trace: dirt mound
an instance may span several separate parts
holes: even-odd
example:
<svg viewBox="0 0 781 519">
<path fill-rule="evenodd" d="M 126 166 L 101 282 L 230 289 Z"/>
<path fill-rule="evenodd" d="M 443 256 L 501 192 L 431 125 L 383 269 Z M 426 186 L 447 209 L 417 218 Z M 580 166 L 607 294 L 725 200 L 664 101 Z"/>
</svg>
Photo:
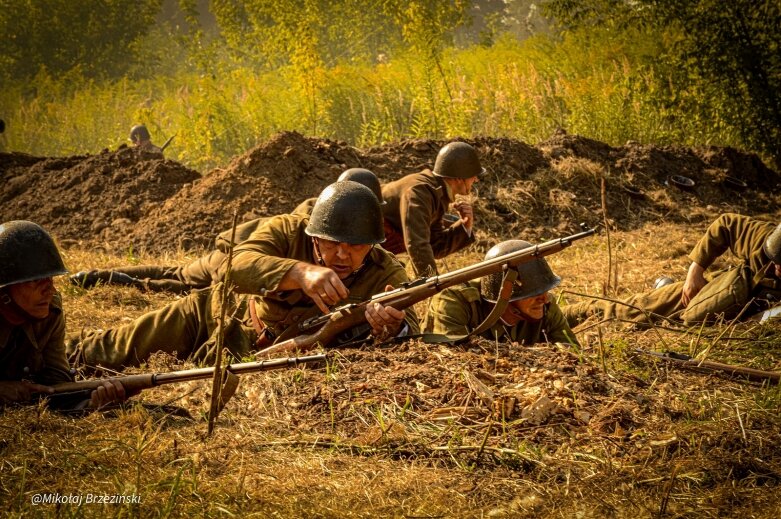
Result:
<svg viewBox="0 0 781 519">
<path fill-rule="evenodd" d="M 25 219 L 37 222 L 55 234 L 62 242 L 75 241 L 95 242 L 105 239 L 113 239 L 119 242 L 119 233 L 128 231 L 149 211 L 181 190 L 183 186 L 201 177 L 198 173 L 170 160 L 163 160 L 159 154 L 142 152 L 131 148 L 123 147 L 115 152 L 105 151 L 99 154 L 58 158 L 40 158 L 10 154 L 0 154 L 0 165 L 4 166 L 2 173 L 3 187 L 0 197 L 0 216 L 1 220 Z"/>
<path fill-rule="evenodd" d="M 1 194 L 3 220 L 25 218 L 39 222 L 63 240 L 79 240 L 86 246 L 101 244 L 117 252 L 132 249 L 156 252 L 212 246 L 215 235 L 228 227 L 236 210 L 240 221 L 287 212 L 304 199 L 315 196 L 343 170 L 355 166 L 374 170 L 384 183 L 433 166 L 437 151 L 446 141 L 416 139 L 363 150 L 338 142 L 304 137 L 294 132 L 284 132 L 233 160 L 227 167 L 213 170 L 203 177 L 172 161 L 126 148 L 91 156 L 42 159 L 18 154 L 0 154 L 3 182 Z M 594 224 L 602 221 L 603 179 L 608 216 L 615 228 L 629 230 L 651 221 L 700 222 L 726 211 L 777 216 L 779 175 L 765 166 L 758 157 L 729 148 L 704 148 L 658 147 L 630 142 L 618 148 L 559 130 L 552 138 L 535 146 L 504 138 L 479 138 L 468 141 L 477 147 L 487 174 L 476 187 L 475 205 L 480 238 L 488 242 L 512 235 L 537 240 L 561 231 L 573 230 L 581 220 Z"/>
</svg>

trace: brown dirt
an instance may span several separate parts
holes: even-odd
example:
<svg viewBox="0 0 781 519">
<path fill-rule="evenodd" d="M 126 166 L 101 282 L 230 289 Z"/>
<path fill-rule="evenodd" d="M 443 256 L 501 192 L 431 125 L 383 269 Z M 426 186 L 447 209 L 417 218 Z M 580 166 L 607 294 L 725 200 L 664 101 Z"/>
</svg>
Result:
<svg viewBox="0 0 781 519">
<path fill-rule="evenodd" d="M 140 250 L 152 253 L 211 246 L 215 235 L 229 226 L 235 210 L 241 220 L 287 212 L 303 199 L 314 196 L 345 169 L 360 166 L 373 170 L 386 182 L 431 166 L 443 141 L 411 140 L 363 150 L 338 142 L 304 137 L 294 132 L 284 132 L 236 158 L 227 167 L 216 169 L 202 176 L 173 161 L 124 147 L 94 155 L 42 159 L 17 153 L 0 155 L 2 220 L 26 218 L 45 226 L 66 245 L 76 242 L 87 247 L 101 246 L 113 252 Z M 757 156 L 728 148 L 704 148 L 658 147 L 630 142 L 619 148 L 561 131 L 536 146 L 501 138 L 478 138 L 469 142 L 477 146 L 489 175 L 477 186 L 476 210 L 482 238 L 489 241 L 515 234 L 532 240 L 550 236 L 554 232 L 574 229 L 577 222 L 601 223 L 601 180 L 605 178 L 609 220 L 616 229 L 631 230 L 650 222 L 704 222 L 725 211 L 776 217 L 779 175 L 765 166 Z M 670 184 L 670 175 L 687 176 L 697 183 L 689 192 Z M 744 180 L 749 186 L 739 191 L 725 183 L 726 175 Z"/>
</svg>

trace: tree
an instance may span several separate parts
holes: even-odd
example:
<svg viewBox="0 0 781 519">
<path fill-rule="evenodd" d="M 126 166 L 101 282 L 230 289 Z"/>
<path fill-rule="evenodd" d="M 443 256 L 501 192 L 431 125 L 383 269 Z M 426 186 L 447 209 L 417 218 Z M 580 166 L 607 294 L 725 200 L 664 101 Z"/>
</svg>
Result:
<svg viewBox="0 0 781 519">
<path fill-rule="evenodd" d="M 122 0 L 96 0 L 88 2 L 76 2 L 69 0 L 0 0 L 0 34 L 4 34 L 0 60 L 0 80 L 30 80 L 43 69 L 54 75 L 60 75 L 77 70 L 88 78 L 120 77 L 137 57 L 133 47 L 155 22 L 155 17 L 159 11 L 163 0 L 136 0 L 129 2 Z"/>
<path fill-rule="evenodd" d="M 668 33 L 669 42 L 657 65 L 672 73 L 672 89 L 682 91 L 694 86 L 709 97 L 707 101 L 717 115 L 734 128 L 746 147 L 764 153 L 773 160 L 777 168 L 781 168 L 781 2 L 776 0 L 620 0 L 546 0 L 542 9 L 557 21 L 562 31 L 582 27 L 609 27 L 619 31 L 631 26 L 652 26 Z M 676 98 L 674 90 L 670 99 Z"/>
</svg>

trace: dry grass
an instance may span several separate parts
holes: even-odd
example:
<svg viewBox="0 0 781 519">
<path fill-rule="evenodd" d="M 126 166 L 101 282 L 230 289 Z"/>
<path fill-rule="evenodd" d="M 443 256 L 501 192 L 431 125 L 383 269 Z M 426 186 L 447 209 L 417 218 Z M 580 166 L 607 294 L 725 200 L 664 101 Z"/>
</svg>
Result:
<svg viewBox="0 0 781 519">
<path fill-rule="evenodd" d="M 219 417 L 214 437 L 205 438 L 209 383 L 195 382 L 147 391 L 125 409 L 78 418 L 61 416 L 40 408 L 6 409 L 0 416 L 0 509 L 6 515 L 121 516 L 179 516 L 216 515 L 302 517 L 681 517 L 777 517 L 781 509 L 778 486 L 781 475 L 781 390 L 675 370 L 633 354 L 633 348 L 659 349 L 665 346 L 690 354 L 708 348 L 722 329 L 687 330 L 682 328 L 629 330 L 619 323 L 607 323 L 579 334 L 583 349 L 571 353 L 551 344 L 529 349 L 477 340 L 461 348 L 407 343 L 390 348 L 334 351 L 328 369 L 284 371 L 244 377 L 240 390 Z M 662 272 L 682 280 L 688 261 L 685 257 L 701 230 L 666 223 L 613 235 L 613 256 L 619 270 L 618 295 L 643 290 Z M 172 296 L 105 287 L 86 292 L 59 281 L 71 331 L 117 325 L 168 302 Z M 752 325 L 732 327 L 712 348 L 710 358 L 768 369 L 781 369 L 778 325 Z M 554 270 L 564 278 L 563 289 L 599 294 L 607 274 L 604 237 L 584 241 L 549 259 Z M 140 495 L 141 504 L 105 505 L 32 505 L 32 495 L 45 492 Z M 66 259 L 72 270 L 123 264 L 129 259 L 70 249 Z M 536 419 L 527 412 L 541 394 L 556 406 L 553 414 Z M 450 270 L 481 257 L 483 250 L 473 250 L 447 259 Z M 189 258 L 180 254 L 165 258 L 141 258 L 145 262 L 185 262 Z M 171 359 L 153 359 L 150 369 L 167 369 Z M 190 412 L 190 419 L 159 405 L 172 404 Z M 503 414 L 497 411 L 511 399 L 518 401 Z M 483 386 L 493 394 L 493 405 L 486 404 Z"/>
</svg>

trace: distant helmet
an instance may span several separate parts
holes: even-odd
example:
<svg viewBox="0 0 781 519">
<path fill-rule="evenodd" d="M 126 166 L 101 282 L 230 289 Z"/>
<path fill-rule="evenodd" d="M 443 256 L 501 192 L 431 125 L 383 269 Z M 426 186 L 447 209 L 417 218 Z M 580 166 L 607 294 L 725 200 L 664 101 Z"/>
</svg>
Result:
<svg viewBox="0 0 781 519">
<path fill-rule="evenodd" d="M 765 242 L 763 245 L 763 249 L 768 258 L 776 264 L 781 266 L 781 224 L 778 225 L 775 230 L 767 237 Z"/>
<path fill-rule="evenodd" d="M 48 233 L 41 227 L 33 222 L 17 220 L 0 224 L 0 288 L 19 283 L 66 274 L 67 272 L 55 243 Z"/>
<path fill-rule="evenodd" d="M 130 136 L 130 140 L 135 143 L 137 143 L 150 140 L 151 138 L 150 134 L 146 126 L 142 125 L 136 125 L 131 128 Z"/>
<path fill-rule="evenodd" d="M 486 171 L 481 166 L 476 150 L 469 144 L 462 142 L 451 142 L 440 149 L 437 156 L 433 172 L 437 176 L 451 178 L 465 179 L 483 175 Z"/>
<path fill-rule="evenodd" d="M 348 180 L 357 182 L 371 189 L 382 205 L 386 203 L 383 199 L 380 182 L 376 175 L 370 170 L 362 168 L 351 168 L 346 170 L 338 177 L 337 181 L 346 181 Z"/>
<path fill-rule="evenodd" d="M 509 300 L 514 301 L 538 296 L 558 286 L 562 279 L 555 275 L 544 258 L 535 258 L 529 262 L 523 263 L 517 267 L 518 275 Z M 500 272 L 481 278 L 481 293 L 486 301 L 495 302 L 498 298 L 504 273 Z M 531 243 L 520 240 L 509 240 L 500 243 L 491 248 L 485 256 L 485 260 L 491 259 L 530 247 Z"/>
<path fill-rule="evenodd" d="M 654 289 L 656 289 L 675 283 L 675 282 L 671 277 L 665 276 L 659 276 L 654 282 Z"/>
<path fill-rule="evenodd" d="M 382 211 L 378 199 L 369 188 L 357 182 L 351 181 L 340 181 L 327 186 L 320 194 L 312 210 L 309 223 L 305 231 L 307 235 L 348 244 L 377 244 L 385 241 Z"/>
</svg>

